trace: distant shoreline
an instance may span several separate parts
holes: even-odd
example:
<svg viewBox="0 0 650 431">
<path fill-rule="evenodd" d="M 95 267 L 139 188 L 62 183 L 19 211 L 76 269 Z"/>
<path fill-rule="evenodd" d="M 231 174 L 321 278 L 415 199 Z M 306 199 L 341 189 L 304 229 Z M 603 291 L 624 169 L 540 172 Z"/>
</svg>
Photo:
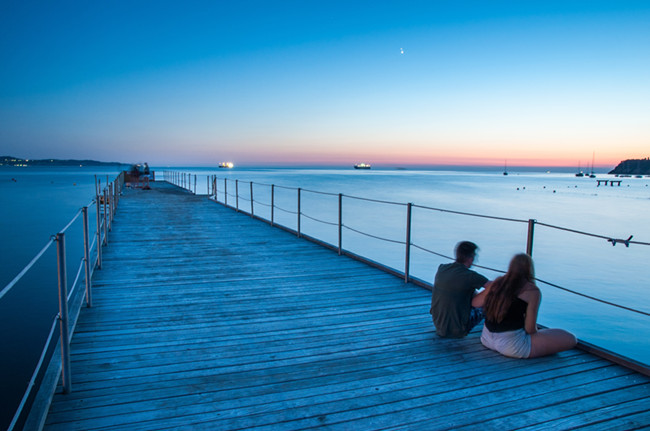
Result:
<svg viewBox="0 0 650 431">
<path fill-rule="evenodd" d="M 128 166 L 128 164 L 119 162 L 104 162 L 93 160 L 63 159 L 25 159 L 9 156 L 0 156 L 0 166 L 24 167 L 35 166 L 41 167 L 48 166 L 65 166 L 69 167 L 73 166 L 77 166 L 81 167 L 86 166 Z"/>
</svg>

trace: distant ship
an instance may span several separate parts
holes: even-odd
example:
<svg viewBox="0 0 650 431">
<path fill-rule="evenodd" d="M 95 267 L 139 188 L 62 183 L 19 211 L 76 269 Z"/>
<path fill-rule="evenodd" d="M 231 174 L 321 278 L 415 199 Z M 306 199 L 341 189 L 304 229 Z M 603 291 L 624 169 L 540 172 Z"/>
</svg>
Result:
<svg viewBox="0 0 650 431">
<path fill-rule="evenodd" d="M 217 166 L 220 168 L 233 168 L 234 166 L 235 165 L 231 162 L 222 162 Z"/>
<path fill-rule="evenodd" d="M 354 165 L 355 170 L 356 169 L 371 169 L 371 165 L 366 163 L 358 163 Z"/>
</svg>

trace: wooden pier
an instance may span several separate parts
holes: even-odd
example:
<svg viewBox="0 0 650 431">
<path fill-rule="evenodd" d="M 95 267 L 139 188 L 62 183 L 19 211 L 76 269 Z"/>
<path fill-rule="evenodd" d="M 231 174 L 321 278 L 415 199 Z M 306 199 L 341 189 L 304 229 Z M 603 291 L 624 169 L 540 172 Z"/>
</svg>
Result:
<svg viewBox="0 0 650 431">
<path fill-rule="evenodd" d="M 606 187 L 608 183 L 613 187 L 616 182 L 617 187 L 618 186 L 620 186 L 622 181 L 623 180 L 596 180 L 597 182 L 597 186 L 598 188 L 601 184 L 602 182 Z"/>
<path fill-rule="evenodd" d="M 72 393 L 55 395 L 44 428 L 48 430 L 122 429 L 127 430 L 199 429 L 220 430 L 250 429 L 279 430 L 314 428 L 349 430 L 398 429 L 568 429 L 572 427 L 630 429 L 650 425 L 650 378 L 578 349 L 541 359 L 510 360 L 483 348 L 476 331 L 463 340 L 437 339 L 429 314 L 430 292 L 389 274 L 295 236 L 246 215 L 164 183 L 152 183 L 152 190 L 127 190 L 121 201 L 103 257 L 103 268 L 94 273 L 94 306 L 81 312 L 71 346 Z"/>
</svg>

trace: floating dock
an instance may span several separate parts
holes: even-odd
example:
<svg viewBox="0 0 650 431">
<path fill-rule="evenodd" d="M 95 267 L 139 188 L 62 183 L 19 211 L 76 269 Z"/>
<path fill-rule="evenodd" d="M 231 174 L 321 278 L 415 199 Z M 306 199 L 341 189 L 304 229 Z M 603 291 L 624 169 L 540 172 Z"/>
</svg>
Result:
<svg viewBox="0 0 650 431">
<path fill-rule="evenodd" d="M 71 345 L 71 393 L 55 393 L 45 424 L 45 430 L 123 429 L 130 430 L 195 429 L 226 430 L 245 429 L 278 430 L 317 428 L 342 430 L 404 429 L 568 429 L 573 427 L 631 429 L 650 425 L 650 378 L 587 352 L 575 349 L 545 358 L 525 360 L 508 359 L 482 347 L 477 330 L 462 340 L 437 339 L 429 314 L 430 292 L 389 274 L 169 184 L 155 182 L 150 190 L 125 190 L 103 254 L 103 266 L 93 275 L 93 308 L 82 309 Z"/>
</svg>

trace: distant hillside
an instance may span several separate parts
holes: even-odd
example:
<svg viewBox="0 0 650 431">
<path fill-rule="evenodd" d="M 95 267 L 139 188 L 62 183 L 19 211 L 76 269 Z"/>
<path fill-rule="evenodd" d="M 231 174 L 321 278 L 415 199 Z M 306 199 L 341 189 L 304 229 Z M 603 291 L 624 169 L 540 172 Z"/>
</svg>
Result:
<svg viewBox="0 0 650 431">
<path fill-rule="evenodd" d="M 125 165 L 124 163 L 114 162 L 104 162 L 92 160 L 81 160 L 69 159 L 65 160 L 53 159 L 25 159 L 9 156 L 0 156 L 0 166 L 22 166 L 20 167 L 29 166 L 118 166 Z"/>
<path fill-rule="evenodd" d="M 645 159 L 631 159 L 625 160 L 619 163 L 609 174 L 640 175 L 650 175 L 650 157 Z"/>
</svg>

